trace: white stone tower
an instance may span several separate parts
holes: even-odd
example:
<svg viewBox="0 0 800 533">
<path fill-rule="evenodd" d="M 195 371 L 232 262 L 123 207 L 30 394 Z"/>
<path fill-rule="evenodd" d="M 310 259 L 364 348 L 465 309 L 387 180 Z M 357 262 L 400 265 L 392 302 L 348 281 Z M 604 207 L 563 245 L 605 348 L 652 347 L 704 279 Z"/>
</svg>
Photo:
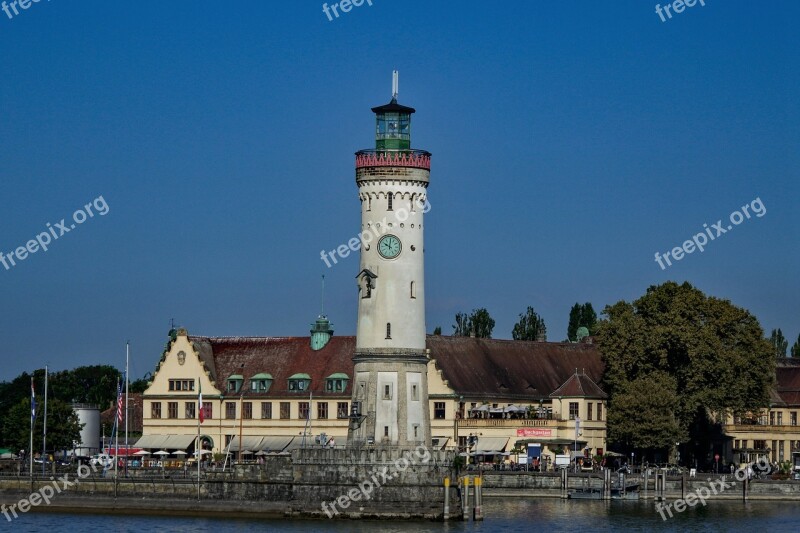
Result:
<svg viewBox="0 0 800 533">
<path fill-rule="evenodd" d="M 351 418 L 348 440 L 350 446 L 369 444 L 399 446 L 430 444 L 430 419 L 428 399 L 425 315 L 423 216 L 428 207 L 426 193 L 429 181 L 430 152 L 410 149 L 410 118 L 415 109 L 397 104 L 398 77 L 395 70 L 393 80 L 393 96 L 389 104 L 372 109 L 377 119 L 376 148 L 356 152 L 356 178 L 361 204 L 362 239 L 360 271 L 357 277 L 359 301 Z"/>
</svg>

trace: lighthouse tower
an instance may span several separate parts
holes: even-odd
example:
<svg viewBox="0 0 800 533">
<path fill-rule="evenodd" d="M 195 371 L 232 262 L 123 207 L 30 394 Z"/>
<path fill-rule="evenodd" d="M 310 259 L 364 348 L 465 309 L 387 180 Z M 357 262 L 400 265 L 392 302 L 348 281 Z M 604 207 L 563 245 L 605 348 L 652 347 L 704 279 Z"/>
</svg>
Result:
<svg viewBox="0 0 800 533">
<path fill-rule="evenodd" d="M 411 446 L 430 443 L 430 419 L 428 399 L 425 315 L 423 215 L 429 205 L 426 197 L 430 168 L 430 152 L 411 149 L 410 137 L 412 108 L 397 104 L 398 74 L 394 71 L 392 99 L 389 104 L 371 109 L 376 115 L 376 148 L 356 152 L 356 178 L 361 206 L 362 243 L 358 284 L 358 316 L 351 418 L 347 443 L 353 447 L 366 444 L 400 446 Z"/>
</svg>

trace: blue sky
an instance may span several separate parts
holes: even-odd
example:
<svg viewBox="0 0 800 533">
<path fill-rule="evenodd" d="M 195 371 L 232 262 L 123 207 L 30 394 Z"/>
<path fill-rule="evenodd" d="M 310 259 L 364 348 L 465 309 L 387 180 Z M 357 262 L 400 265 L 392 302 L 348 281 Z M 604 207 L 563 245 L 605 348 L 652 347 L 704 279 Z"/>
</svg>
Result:
<svg viewBox="0 0 800 533">
<path fill-rule="evenodd" d="M 134 378 L 154 369 L 173 318 L 195 335 L 305 336 L 319 311 L 319 276 L 327 275 L 326 311 L 339 335 L 355 334 L 357 256 L 327 269 L 319 253 L 344 243 L 360 229 L 353 151 L 373 146 L 374 118 L 369 108 L 389 102 L 392 69 L 400 70 L 400 103 L 415 107 L 412 144 L 434 153 L 426 229 L 427 325 L 451 332 L 455 312 L 486 306 L 497 321 L 494 337 L 508 339 L 517 316 L 530 304 L 546 319 L 549 340 L 563 340 L 572 303 L 590 301 L 596 308 L 641 296 L 649 285 L 682 280 L 752 311 L 767 331 L 780 326 L 792 343 L 800 332 L 800 259 L 797 214 L 800 127 L 798 35 L 799 3 L 706 0 L 662 23 L 652 2 L 441 2 L 375 0 L 329 21 L 318 1 L 120 2 L 54 0 L 37 3 L 10 19 L 0 11 L 0 184 L 0 251 L 10 252 L 101 195 L 109 214 L 92 218 L 7 271 L 0 265 L 2 380 L 47 364 L 56 369 L 102 363 L 123 366 L 125 340 L 131 340 Z M 752 218 L 663 271 L 653 259 L 759 197 L 767 215 Z"/>
</svg>

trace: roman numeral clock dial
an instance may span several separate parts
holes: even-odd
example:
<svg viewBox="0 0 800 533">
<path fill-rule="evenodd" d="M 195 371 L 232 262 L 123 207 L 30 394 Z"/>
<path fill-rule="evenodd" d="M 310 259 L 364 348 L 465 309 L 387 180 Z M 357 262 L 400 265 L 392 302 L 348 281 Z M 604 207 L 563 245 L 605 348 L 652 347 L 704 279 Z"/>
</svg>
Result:
<svg viewBox="0 0 800 533">
<path fill-rule="evenodd" d="M 401 241 L 395 235 L 385 235 L 379 240 L 378 247 L 379 254 L 386 259 L 394 259 L 400 254 L 402 247 Z"/>
</svg>

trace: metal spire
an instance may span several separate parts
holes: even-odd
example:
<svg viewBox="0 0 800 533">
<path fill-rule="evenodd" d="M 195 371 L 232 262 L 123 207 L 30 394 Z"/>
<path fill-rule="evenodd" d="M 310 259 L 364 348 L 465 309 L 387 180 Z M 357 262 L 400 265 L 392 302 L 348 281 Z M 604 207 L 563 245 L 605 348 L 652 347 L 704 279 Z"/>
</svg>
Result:
<svg viewBox="0 0 800 533">
<path fill-rule="evenodd" d="M 392 99 L 396 101 L 399 91 L 399 73 L 397 70 L 393 70 L 392 94 Z"/>
</svg>

